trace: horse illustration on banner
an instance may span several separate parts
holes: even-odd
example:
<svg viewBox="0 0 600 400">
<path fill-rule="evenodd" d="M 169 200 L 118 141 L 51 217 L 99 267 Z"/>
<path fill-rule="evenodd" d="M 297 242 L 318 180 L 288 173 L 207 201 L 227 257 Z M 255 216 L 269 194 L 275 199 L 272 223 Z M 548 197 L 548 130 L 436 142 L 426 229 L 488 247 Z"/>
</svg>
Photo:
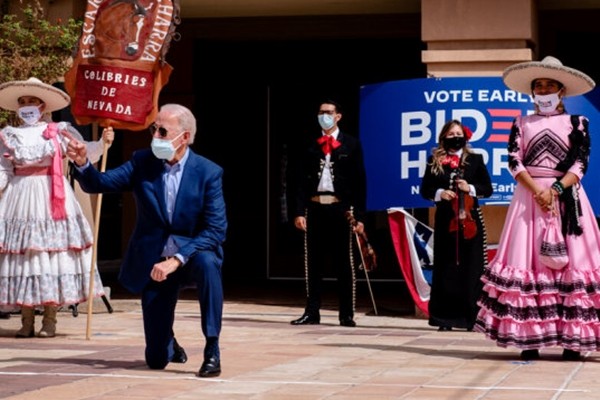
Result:
<svg viewBox="0 0 600 400">
<path fill-rule="evenodd" d="M 145 42 L 148 37 L 147 32 L 142 33 L 148 13 L 148 10 L 141 4 L 139 0 L 115 0 L 104 8 L 97 16 L 95 25 L 96 39 L 94 44 L 96 49 L 95 54 L 98 58 L 120 59 L 133 60 L 137 58 L 139 49 L 144 46 Z M 115 21 L 122 21 L 122 24 L 115 24 Z M 154 3 L 151 3 L 149 7 L 153 7 Z M 140 38 L 144 42 L 140 43 Z"/>
</svg>

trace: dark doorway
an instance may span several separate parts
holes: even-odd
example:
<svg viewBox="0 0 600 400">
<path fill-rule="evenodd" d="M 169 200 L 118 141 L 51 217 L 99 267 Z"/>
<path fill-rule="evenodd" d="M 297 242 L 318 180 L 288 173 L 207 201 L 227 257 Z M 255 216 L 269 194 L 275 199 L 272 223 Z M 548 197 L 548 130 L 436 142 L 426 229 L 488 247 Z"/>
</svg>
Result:
<svg viewBox="0 0 600 400">
<path fill-rule="evenodd" d="M 195 107 L 194 112 L 198 116 L 199 132 L 195 145 L 195 150 L 225 167 L 224 186 L 228 212 L 229 225 L 223 273 L 226 280 L 280 278 L 303 278 L 302 237 L 294 229 L 286 206 L 288 190 L 287 169 L 299 150 L 318 133 L 316 114 L 318 101 L 324 97 L 334 97 L 344 106 L 344 113 L 341 127 L 349 134 L 358 135 L 360 87 L 365 84 L 409 78 L 423 78 L 426 68 L 419 62 L 422 46 L 419 37 L 408 39 L 356 39 L 229 41 L 200 39 L 195 41 L 193 51 Z"/>
</svg>

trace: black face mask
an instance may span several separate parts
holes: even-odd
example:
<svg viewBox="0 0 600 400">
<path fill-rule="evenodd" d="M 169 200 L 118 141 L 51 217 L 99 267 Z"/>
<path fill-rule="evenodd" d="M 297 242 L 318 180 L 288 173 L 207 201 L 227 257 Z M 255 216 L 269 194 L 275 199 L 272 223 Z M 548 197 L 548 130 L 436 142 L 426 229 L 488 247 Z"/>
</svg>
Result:
<svg viewBox="0 0 600 400">
<path fill-rule="evenodd" d="M 442 143 L 443 144 L 443 148 L 447 151 L 451 150 L 456 151 L 462 148 L 466 145 L 466 139 L 463 135 L 463 137 L 459 137 L 445 138 Z"/>
</svg>

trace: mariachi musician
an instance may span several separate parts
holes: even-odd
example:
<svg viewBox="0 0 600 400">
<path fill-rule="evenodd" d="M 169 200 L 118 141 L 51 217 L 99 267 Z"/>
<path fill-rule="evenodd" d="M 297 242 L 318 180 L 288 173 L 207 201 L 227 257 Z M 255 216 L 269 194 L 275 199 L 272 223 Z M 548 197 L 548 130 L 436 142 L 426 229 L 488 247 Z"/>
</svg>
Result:
<svg viewBox="0 0 600 400">
<path fill-rule="evenodd" d="M 364 231 L 364 225 L 360 221 L 365 209 L 366 199 L 366 177 L 361 144 L 357 138 L 341 132 L 338 128 L 338 123 L 342 117 L 342 111 L 339 104 L 332 100 L 321 102 L 318 111 L 318 121 L 322 129 L 321 134 L 312 144 L 299 164 L 295 195 L 295 226 L 304 232 L 305 269 L 306 289 L 307 294 L 304 315 L 290 323 L 294 325 L 319 324 L 322 289 L 322 280 L 327 260 L 330 260 L 337 276 L 339 305 L 339 325 L 354 328 L 355 290 L 354 258 L 352 251 L 353 230 L 361 235 Z M 346 213 L 352 209 L 356 221 L 355 225 L 350 223 Z"/>
<path fill-rule="evenodd" d="M 481 276 L 487 261 L 485 225 L 477 198 L 489 197 L 493 190 L 490 178 L 482 156 L 473 152 L 467 144 L 472 135 L 470 129 L 457 120 L 451 120 L 444 125 L 438 137 L 439 144 L 429 159 L 421 187 L 421 193 L 424 198 L 436 202 L 434 233 L 434 263 L 429 304 L 429 325 L 438 327 L 439 331 L 449 331 L 453 328 L 472 330 L 478 310 L 477 301 L 482 288 Z"/>
</svg>

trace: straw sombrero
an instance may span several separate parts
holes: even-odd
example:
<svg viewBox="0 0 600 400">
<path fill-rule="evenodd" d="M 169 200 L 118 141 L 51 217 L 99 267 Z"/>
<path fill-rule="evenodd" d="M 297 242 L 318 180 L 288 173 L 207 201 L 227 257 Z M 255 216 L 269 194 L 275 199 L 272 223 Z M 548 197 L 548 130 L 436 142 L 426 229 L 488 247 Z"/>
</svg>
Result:
<svg viewBox="0 0 600 400">
<path fill-rule="evenodd" d="M 0 85 L 0 107 L 12 111 L 17 111 L 19 107 L 18 98 L 25 96 L 33 96 L 42 100 L 45 104 L 44 112 L 53 112 L 67 107 L 70 103 L 70 98 L 68 94 L 57 88 L 44 83 L 38 79 L 32 77 L 24 81 L 12 81 L 4 83 Z"/>
<path fill-rule="evenodd" d="M 595 82 L 589 76 L 578 70 L 563 65 L 560 60 L 551 56 L 547 56 L 541 61 L 524 62 L 513 65 L 505 69 L 503 73 L 503 77 L 504 83 L 511 89 L 526 94 L 532 94 L 531 82 L 536 79 L 553 79 L 563 84 L 565 88 L 565 96 L 572 96 L 580 95 L 591 91 L 595 86 Z"/>
</svg>

